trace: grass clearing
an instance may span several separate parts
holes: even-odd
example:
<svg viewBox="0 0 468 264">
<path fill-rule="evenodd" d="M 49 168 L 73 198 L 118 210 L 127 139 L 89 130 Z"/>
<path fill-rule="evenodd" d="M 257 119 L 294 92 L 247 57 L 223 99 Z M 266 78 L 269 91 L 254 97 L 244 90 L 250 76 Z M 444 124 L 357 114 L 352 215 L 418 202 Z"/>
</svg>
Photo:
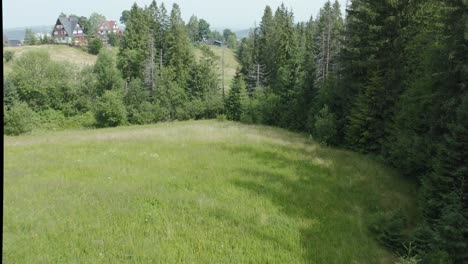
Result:
<svg viewBox="0 0 468 264">
<path fill-rule="evenodd" d="M 2 261 L 8 263 L 30 263 L 45 262 L 116 263 L 120 262 L 141 263 L 153 262 L 164 263 L 387 263 L 392 255 L 381 248 L 369 233 L 366 222 L 369 215 L 380 210 L 392 210 L 401 206 L 407 213 L 414 209 L 412 197 L 415 187 L 401 179 L 392 171 L 364 157 L 351 152 L 321 147 L 301 135 L 274 128 L 242 125 L 237 123 L 210 121 L 190 121 L 143 126 L 96 130 L 45 132 L 17 137 L 4 137 L 5 144 L 3 240 Z"/>
<path fill-rule="evenodd" d="M 10 51 L 14 52 L 14 56 L 13 60 L 7 63 L 4 63 L 4 74 L 10 74 L 12 65 L 16 59 L 20 57 L 26 52 L 33 50 L 47 50 L 52 60 L 59 62 L 69 62 L 81 67 L 89 65 L 94 65 L 98 56 L 87 53 L 87 52 L 75 47 L 70 47 L 66 45 L 38 45 L 36 46 L 7 47 L 4 48 L 4 51 Z M 111 47 L 106 47 L 112 50 L 116 54 L 116 49 Z"/>
</svg>

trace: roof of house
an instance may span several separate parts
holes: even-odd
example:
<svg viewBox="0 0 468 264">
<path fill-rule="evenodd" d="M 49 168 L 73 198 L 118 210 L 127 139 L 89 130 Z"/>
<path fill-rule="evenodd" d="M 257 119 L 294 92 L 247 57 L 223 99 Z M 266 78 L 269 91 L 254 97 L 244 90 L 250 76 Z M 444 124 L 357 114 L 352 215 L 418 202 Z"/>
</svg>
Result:
<svg viewBox="0 0 468 264">
<path fill-rule="evenodd" d="M 58 19 L 63 26 L 65 30 L 70 37 L 73 36 L 73 32 L 78 24 L 79 24 L 79 18 L 75 16 L 71 16 L 69 17 L 62 15 L 58 17 Z"/>
<path fill-rule="evenodd" d="M 115 21 L 104 21 L 99 23 L 98 29 L 102 29 L 101 28 L 106 26 L 108 30 L 109 29 L 113 29 L 116 25 L 117 27 L 117 22 Z"/>
</svg>

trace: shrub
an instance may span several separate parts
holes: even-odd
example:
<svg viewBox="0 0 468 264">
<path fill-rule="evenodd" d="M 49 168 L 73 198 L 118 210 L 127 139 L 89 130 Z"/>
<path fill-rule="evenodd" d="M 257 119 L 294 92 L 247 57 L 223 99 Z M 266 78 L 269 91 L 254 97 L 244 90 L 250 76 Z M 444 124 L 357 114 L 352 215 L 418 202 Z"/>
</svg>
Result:
<svg viewBox="0 0 468 264">
<path fill-rule="evenodd" d="M 74 76 L 74 70 L 73 65 L 63 62 L 59 63 L 51 60 L 49 54 L 46 50 L 32 50 L 24 53 L 22 56 L 15 60 L 12 66 L 12 71 L 9 76 L 15 87 L 16 92 L 20 100 L 27 103 L 32 109 L 38 112 L 45 109 L 52 108 L 58 110 L 63 110 L 63 104 L 75 100 L 71 95 L 73 90 Z"/>
<path fill-rule="evenodd" d="M 121 125 L 126 123 L 127 118 L 127 114 L 125 106 L 123 101 L 123 97 L 120 92 L 114 91 L 105 91 L 104 95 L 100 99 L 95 108 L 95 116 L 98 127 L 113 127 Z"/>
<path fill-rule="evenodd" d="M 155 123 L 159 121 L 163 118 L 163 112 L 160 106 L 156 104 L 152 104 L 146 101 L 137 106 L 138 107 L 132 106 L 127 107 L 128 115 L 128 121 L 132 124 L 139 124 L 137 125 L 150 124 Z"/>
<path fill-rule="evenodd" d="M 88 48 L 88 52 L 91 54 L 97 55 L 103 47 L 103 43 L 102 43 L 101 39 L 97 38 L 93 38 L 93 39 L 89 41 Z"/>
<path fill-rule="evenodd" d="M 10 110 L 7 110 L 4 116 L 5 120 L 4 121 L 4 131 L 6 135 L 18 135 L 26 133 L 32 131 L 35 125 L 36 119 L 36 114 L 27 104 L 23 102 L 19 102 L 11 106 Z"/>
<path fill-rule="evenodd" d="M 217 121 L 223 122 L 227 120 L 227 118 L 225 114 L 221 114 L 216 117 Z"/>
<path fill-rule="evenodd" d="M 63 112 L 54 110 L 52 109 L 48 109 L 43 111 L 39 112 L 39 127 L 45 129 L 51 129 L 53 130 L 63 128 L 66 118 Z"/>
<path fill-rule="evenodd" d="M 7 63 L 12 60 L 14 56 L 14 52 L 12 51 L 11 51 L 7 50 L 9 51 L 4 51 L 3 54 L 3 58 L 5 61 L 5 63 Z"/>
<path fill-rule="evenodd" d="M 188 114 L 190 119 L 202 119 L 204 116 L 204 112 L 205 114 L 206 107 L 204 103 L 201 99 L 197 98 L 190 101 L 185 104 L 185 108 Z"/>
</svg>

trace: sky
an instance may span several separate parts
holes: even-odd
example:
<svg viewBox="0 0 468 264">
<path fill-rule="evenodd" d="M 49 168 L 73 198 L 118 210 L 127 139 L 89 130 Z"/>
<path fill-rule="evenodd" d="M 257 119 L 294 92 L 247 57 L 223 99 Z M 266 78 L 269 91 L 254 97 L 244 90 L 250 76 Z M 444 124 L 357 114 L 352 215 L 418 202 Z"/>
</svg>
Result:
<svg viewBox="0 0 468 264">
<path fill-rule="evenodd" d="M 181 8 L 183 19 L 187 22 L 191 15 L 195 14 L 198 18 L 202 18 L 209 22 L 212 29 L 220 28 L 218 29 L 228 28 L 235 30 L 241 30 L 250 28 L 260 21 L 264 9 L 266 5 L 270 5 L 274 11 L 283 1 L 287 8 L 292 8 L 294 13 L 296 22 L 301 21 L 307 21 L 311 15 L 316 16 L 319 10 L 327 0 L 208 0 L 165 0 L 164 3 L 169 9 L 175 1 Z M 152 0 L 77 0 L 73 1 L 53 0 L 6 0 L 2 2 L 3 12 L 2 16 L 4 29 L 33 26 L 54 25 L 58 16 L 62 11 L 66 14 L 74 14 L 89 17 L 91 13 L 96 12 L 104 15 L 109 20 L 114 20 L 118 21 L 123 10 L 129 10 L 134 2 L 141 6 L 149 5 Z M 343 12 L 346 0 L 339 0 L 342 6 Z M 163 1 L 159 0 L 158 5 Z"/>
</svg>

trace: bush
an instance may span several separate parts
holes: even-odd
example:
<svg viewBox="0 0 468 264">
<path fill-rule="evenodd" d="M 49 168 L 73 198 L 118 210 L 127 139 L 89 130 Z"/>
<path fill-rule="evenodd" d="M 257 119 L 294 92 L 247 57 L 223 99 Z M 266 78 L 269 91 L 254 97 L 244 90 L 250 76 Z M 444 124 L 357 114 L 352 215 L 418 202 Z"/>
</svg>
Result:
<svg viewBox="0 0 468 264">
<path fill-rule="evenodd" d="M 45 110 L 39 113 L 39 122 L 38 127 L 44 129 L 50 130 L 65 129 L 88 128 L 94 126 L 96 122 L 95 118 L 92 112 L 88 112 L 81 114 L 71 116 L 67 116 L 61 111 L 50 109 Z"/>
<path fill-rule="evenodd" d="M 93 38 L 93 39 L 89 41 L 88 46 L 88 52 L 91 54 L 97 55 L 103 47 L 103 42 L 98 38 Z"/>
<path fill-rule="evenodd" d="M 104 95 L 100 99 L 95 108 L 95 116 L 98 127 L 113 127 L 121 125 L 126 123 L 127 118 L 127 114 L 125 106 L 123 101 L 123 97 L 120 92 L 114 91 L 105 91 Z"/>
<path fill-rule="evenodd" d="M 32 131 L 35 125 L 36 121 L 36 114 L 26 103 L 20 102 L 11 106 L 10 110 L 7 110 L 4 116 L 5 120 L 4 121 L 4 131 L 6 135 L 18 135 L 26 133 Z"/>
<path fill-rule="evenodd" d="M 12 60 L 14 56 L 14 52 L 12 51 L 11 51 L 7 50 L 9 51 L 4 51 L 3 54 L 3 58 L 5 61 L 5 63 L 7 63 Z"/>
<path fill-rule="evenodd" d="M 161 120 L 162 120 L 163 116 L 163 111 L 160 106 L 156 104 L 152 104 L 146 101 L 142 103 L 137 107 L 133 106 L 127 107 L 128 115 L 128 120 L 131 124 L 135 124 L 139 125 L 156 123 Z"/>
<path fill-rule="evenodd" d="M 227 118 L 225 114 L 221 114 L 216 117 L 217 121 L 224 122 L 228 119 Z"/>
</svg>

